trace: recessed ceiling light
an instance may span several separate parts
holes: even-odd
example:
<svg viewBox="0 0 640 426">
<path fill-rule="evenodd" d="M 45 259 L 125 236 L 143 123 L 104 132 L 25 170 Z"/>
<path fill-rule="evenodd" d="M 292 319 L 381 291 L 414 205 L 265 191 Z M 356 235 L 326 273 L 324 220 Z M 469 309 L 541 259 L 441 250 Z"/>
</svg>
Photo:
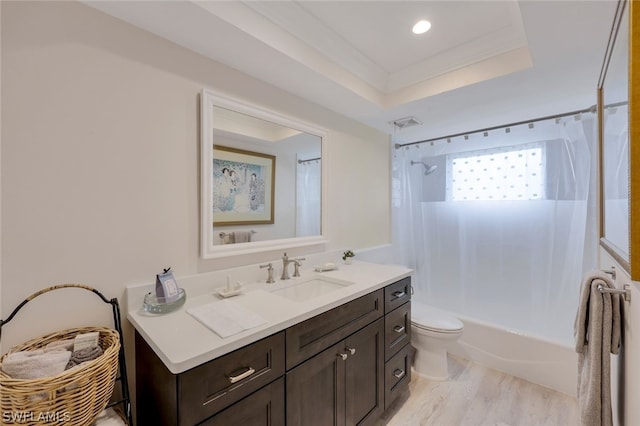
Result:
<svg viewBox="0 0 640 426">
<path fill-rule="evenodd" d="M 431 24 L 429 21 L 425 20 L 420 20 L 414 25 L 412 30 L 414 34 L 422 34 L 426 32 L 431 28 Z"/>
</svg>

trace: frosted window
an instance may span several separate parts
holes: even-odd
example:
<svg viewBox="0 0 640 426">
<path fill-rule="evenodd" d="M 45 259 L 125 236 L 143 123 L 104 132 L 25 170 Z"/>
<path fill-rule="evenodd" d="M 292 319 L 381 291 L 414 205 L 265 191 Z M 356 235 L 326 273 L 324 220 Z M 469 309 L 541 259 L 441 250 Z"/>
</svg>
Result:
<svg viewBox="0 0 640 426">
<path fill-rule="evenodd" d="M 447 196 L 449 200 L 481 200 L 485 201 L 494 200 L 540 200 L 545 198 L 544 187 L 544 150 L 542 144 L 529 144 L 521 146 L 463 153 L 447 156 Z"/>
</svg>

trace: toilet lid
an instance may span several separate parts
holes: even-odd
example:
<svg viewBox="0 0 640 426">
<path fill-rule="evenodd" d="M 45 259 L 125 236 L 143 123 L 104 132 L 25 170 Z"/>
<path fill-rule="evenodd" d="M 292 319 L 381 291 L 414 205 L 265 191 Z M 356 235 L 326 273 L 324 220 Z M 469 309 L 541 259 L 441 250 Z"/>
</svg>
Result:
<svg viewBox="0 0 640 426">
<path fill-rule="evenodd" d="M 411 321 L 414 326 L 427 330 L 432 330 L 442 332 L 457 332 L 463 330 L 463 325 L 462 321 L 446 312 L 437 310 L 424 306 L 412 306 Z"/>
</svg>

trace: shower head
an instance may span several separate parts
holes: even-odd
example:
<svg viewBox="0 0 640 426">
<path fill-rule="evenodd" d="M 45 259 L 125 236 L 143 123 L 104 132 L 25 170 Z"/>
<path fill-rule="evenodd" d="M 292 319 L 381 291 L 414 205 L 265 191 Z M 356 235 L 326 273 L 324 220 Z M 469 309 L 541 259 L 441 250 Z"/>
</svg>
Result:
<svg viewBox="0 0 640 426">
<path fill-rule="evenodd" d="M 413 161 L 412 159 L 411 164 L 411 165 L 420 164 L 422 164 L 424 168 L 424 175 L 426 176 L 432 173 L 437 169 L 437 165 L 432 165 L 425 163 L 421 161 Z"/>
</svg>

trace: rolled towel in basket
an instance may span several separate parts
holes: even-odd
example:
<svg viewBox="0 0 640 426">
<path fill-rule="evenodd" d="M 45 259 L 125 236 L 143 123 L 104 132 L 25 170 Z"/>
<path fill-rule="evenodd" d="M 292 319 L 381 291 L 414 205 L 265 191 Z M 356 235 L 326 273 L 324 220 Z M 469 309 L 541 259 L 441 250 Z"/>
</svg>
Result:
<svg viewBox="0 0 640 426">
<path fill-rule="evenodd" d="M 69 369 L 75 366 L 83 363 L 89 361 L 93 360 L 97 358 L 103 354 L 103 350 L 99 346 L 95 346 L 86 348 L 73 352 L 66 366 L 66 369 Z"/>
<path fill-rule="evenodd" d="M 46 347 L 43 348 L 45 352 L 64 350 L 72 352 L 73 350 L 74 343 L 74 339 L 68 339 L 66 340 L 60 340 L 49 343 Z"/>
<path fill-rule="evenodd" d="M 35 379 L 54 376 L 63 372 L 71 356 L 71 352 L 62 350 L 47 352 L 40 349 L 32 351 L 23 351 L 12 353 L 6 356 L 2 364 L 2 369 L 6 374 L 15 379 Z"/>
</svg>

